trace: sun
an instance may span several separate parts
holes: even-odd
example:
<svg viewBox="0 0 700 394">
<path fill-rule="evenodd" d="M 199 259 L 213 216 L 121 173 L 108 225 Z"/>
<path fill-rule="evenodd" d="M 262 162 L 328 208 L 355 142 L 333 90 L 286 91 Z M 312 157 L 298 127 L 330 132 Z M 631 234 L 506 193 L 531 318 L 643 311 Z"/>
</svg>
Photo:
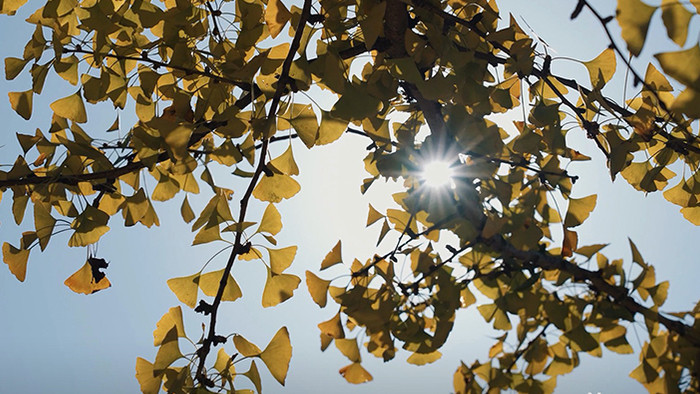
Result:
<svg viewBox="0 0 700 394">
<path fill-rule="evenodd" d="M 452 178 L 454 172 L 450 163 L 446 161 L 432 161 L 425 164 L 423 171 L 421 174 L 421 178 L 426 186 L 433 188 L 440 188 L 454 184 Z"/>
</svg>

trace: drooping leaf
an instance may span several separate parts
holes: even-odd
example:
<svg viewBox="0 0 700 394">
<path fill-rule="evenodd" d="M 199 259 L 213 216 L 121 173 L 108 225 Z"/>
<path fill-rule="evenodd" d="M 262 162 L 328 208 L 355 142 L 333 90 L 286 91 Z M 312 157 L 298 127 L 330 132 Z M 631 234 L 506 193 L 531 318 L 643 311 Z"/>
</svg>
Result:
<svg viewBox="0 0 700 394">
<path fill-rule="evenodd" d="M 82 213 L 76 217 L 70 225 L 74 232 L 69 240 L 68 245 L 72 247 L 77 246 L 85 246 L 96 243 L 102 235 L 106 233 L 109 229 L 107 223 L 109 219 L 109 215 L 102 211 L 90 205 L 88 205 Z"/>
<path fill-rule="evenodd" d="M 195 308 L 197 300 L 200 276 L 200 272 L 192 275 L 184 277 L 171 278 L 167 282 L 168 287 L 170 288 L 180 301 L 191 308 Z"/>
<path fill-rule="evenodd" d="M 371 374 L 362 367 L 360 363 L 353 363 L 340 369 L 339 372 L 349 383 L 356 384 L 364 383 L 372 380 L 373 378 Z"/>
<path fill-rule="evenodd" d="M 597 195 L 592 195 L 580 199 L 570 198 L 567 213 L 565 217 L 564 224 L 565 227 L 569 228 L 577 226 L 584 222 L 588 217 L 595 207 L 597 199 Z"/>
<path fill-rule="evenodd" d="M 618 0 L 617 7 L 617 20 L 622 30 L 621 34 L 627 45 L 629 51 L 635 56 L 639 56 L 645 41 L 650 21 L 657 7 L 653 7 L 646 4 L 640 0 Z"/>
<path fill-rule="evenodd" d="M 338 242 L 329 253 L 325 257 L 321 264 L 321 270 L 323 270 L 337 264 L 342 263 L 341 246 L 341 241 Z"/>
<path fill-rule="evenodd" d="M 316 304 L 323 308 L 327 302 L 327 296 L 328 288 L 331 282 L 320 278 L 307 269 L 306 274 L 306 281 L 309 292 L 312 298 Z"/>
<path fill-rule="evenodd" d="M 385 217 L 384 215 L 379 212 L 370 204 L 369 205 L 369 210 L 366 227 L 367 226 L 369 226 L 379 220 L 380 220 Z"/>
<path fill-rule="evenodd" d="M 383 28 L 383 20 L 386 9 L 386 3 L 382 2 L 382 3 L 377 4 L 368 12 L 364 18 L 360 19 L 360 26 L 364 37 L 365 45 L 368 49 L 373 47 Z"/>
<path fill-rule="evenodd" d="M 275 274 L 268 268 L 268 273 L 262 297 L 262 307 L 269 307 L 277 305 L 285 301 L 293 296 L 293 292 L 298 286 L 301 281 L 299 277 L 289 274 Z"/>
<path fill-rule="evenodd" d="M 251 361 L 250 367 L 249 370 L 242 374 L 245 376 L 253 383 L 258 393 L 262 393 L 262 385 L 261 380 L 255 361 Z"/>
<path fill-rule="evenodd" d="M 21 92 L 9 92 L 8 94 L 11 106 L 23 119 L 29 120 L 31 116 L 32 112 L 33 94 L 34 94 L 32 90 Z"/>
<path fill-rule="evenodd" d="M 297 246 L 291 246 L 286 248 L 278 249 L 268 249 L 269 254 L 270 258 L 270 265 L 271 271 L 275 274 L 280 274 L 290 266 L 296 254 Z"/>
<path fill-rule="evenodd" d="M 11 57 L 7 57 L 5 60 L 5 76 L 7 80 L 11 80 L 17 77 L 25 67 L 29 60 L 27 59 L 23 59 Z"/>
<path fill-rule="evenodd" d="M 8 266 L 12 274 L 22 283 L 26 277 L 26 271 L 29 254 L 29 250 L 16 248 L 8 243 L 4 241 L 2 248 L 3 260 Z"/>
<path fill-rule="evenodd" d="M 356 338 L 348 339 L 340 338 L 335 339 L 335 344 L 338 349 L 344 355 L 351 361 L 355 363 L 360 363 L 361 359 L 359 349 Z"/>
<path fill-rule="evenodd" d="M 318 324 L 318 328 L 320 329 L 321 333 L 335 339 L 345 338 L 344 330 L 341 322 L 340 315 L 340 311 L 336 315 L 327 321 Z"/>
<path fill-rule="evenodd" d="M 195 217 L 195 215 L 188 201 L 187 197 L 186 195 L 181 206 L 181 213 L 183 220 L 187 223 L 191 222 Z"/>
<path fill-rule="evenodd" d="M 99 278 L 95 278 L 95 270 L 88 260 L 78 271 L 77 271 L 65 280 L 64 284 L 76 293 L 91 294 L 110 287 L 111 285 L 110 281 L 103 275 Z"/>
<path fill-rule="evenodd" d="M 56 115 L 73 121 L 79 123 L 83 123 L 87 122 L 87 115 L 83 100 L 80 94 L 80 90 L 74 94 L 55 101 L 51 103 L 50 107 Z"/>
<path fill-rule="evenodd" d="M 682 47 L 686 42 L 688 31 L 688 26 L 693 15 L 679 0 L 662 0 L 661 6 L 662 14 L 662 19 L 667 32 L 668 37 L 678 45 Z"/>
<path fill-rule="evenodd" d="M 222 270 L 210 272 L 202 274 L 199 280 L 199 287 L 206 296 L 215 297 L 218 291 L 224 270 L 223 268 Z M 222 301 L 234 301 L 242 296 L 242 291 L 232 275 L 229 274 L 222 296 Z"/>
<path fill-rule="evenodd" d="M 299 175 L 299 169 L 294 158 L 290 143 L 284 153 L 274 159 L 270 161 L 269 165 L 283 174 L 290 175 Z"/>
<path fill-rule="evenodd" d="M 26 0 L 3 0 L 0 3 L 0 14 L 15 15 L 16 11 L 28 1 Z"/>
<path fill-rule="evenodd" d="M 272 375 L 280 384 L 284 385 L 289 367 L 289 363 L 292 355 L 292 348 L 287 327 L 282 327 L 277 332 L 260 355 L 261 360 L 263 361 Z"/>
<path fill-rule="evenodd" d="M 700 60 L 700 46 L 696 45 L 691 48 L 679 51 L 660 53 L 654 55 L 657 59 L 663 70 L 670 76 L 687 86 L 700 91 L 700 70 L 693 65 Z"/>
</svg>

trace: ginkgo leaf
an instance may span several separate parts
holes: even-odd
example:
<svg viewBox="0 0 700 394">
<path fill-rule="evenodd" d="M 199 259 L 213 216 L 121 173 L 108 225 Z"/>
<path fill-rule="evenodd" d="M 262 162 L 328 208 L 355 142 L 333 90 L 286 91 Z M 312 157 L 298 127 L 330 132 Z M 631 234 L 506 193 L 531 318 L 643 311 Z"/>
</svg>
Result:
<svg viewBox="0 0 700 394">
<path fill-rule="evenodd" d="M 577 249 L 578 237 L 577 232 L 564 228 L 564 238 L 561 253 L 562 257 L 570 257 L 573 255 L 573 251 Z"/>
<path fill-rule="evenodd" d="M 262 393 L 262 388 L 261 379 L 256 365 L 254 360 L 251 362 L 249 370 L 242 374 L 245 376 L 253 383 L 256 389 L 258 394 Z"/>
<path fill-rule="evenodd" d="M 695 206 L 693 207 L 686 207 L 681 209 L 681 213 L 682 213 L 685 219 L 696 225 L 700 225 L 700 206 Z"/>
<path fill-rule="evenodd" d="M 357 363 L 361 362 L 360 352 L 358 347 L 356 338 L 348 339 L 340 338 L 335 339 L 335 344 L 338 349 L 344 355 L 351 361 Z"/>
<path fill-rule="evenodd" d="M 356 384 L 364 383 L 372 380 L 373 379 L 372 375 L 361 366 L 360 363 L 353 363 L 340 369 L 339 372 L 349 383 Z"/>
<path fill-rule="evenodd" d="M 195 215 L 188 201 L 187 197 L 186 195 L 181 206 L 181 213 L 183 220 L 187 223 L 191 222 L 195 217 Z"/>
<path fill-rule="evenodd" d="M 645 41 L 650 21 L 657 7 L 653 7 L 646 4 L 640 0 L 618 0 L 617 7 L 617 20 L 621 29 L 621 34 L 627 45 L 629 51 L 635 56 L 639 56 Z"/>
<path fill-rule="evenodd" d="M 342 263 L 341 246 L 341 241 L 339 241 L 330 252 L 325 257 L 321 264 L 321 270 L 323 270 L 337 264 Z"/>
<path fill-rule="evenodd" d="M 9 99 L 11 106 L 20 116 L 26 120 L 30 119 L 32 112 L 33 94 L 32 90 L 21 92 L 8 92 Z"/>
<path fill-rule="evenodd" d="M 316 304 L 323 308 L 327 302 L 327 296 L 328 288 L 331 282 L 331 281 L 322 279 L 317 276 L 310 271 L 306 270 L 306 281 L 309 292 L 312 298 Z"/>
<path fill-rule="evenodd" d="M 235 367 L 232 362 L 231 356 L 227 354 L 224 348 L 220 348 L 217 354 L 217 358 L 215 362 L 214 367 L 222 376 L 231 376 L 235 375 Z"/>
<path fill-rule="evenodd" d="M 64 281 L 64 284 L 76 293 L 91 294 L 110 287 L 111 285 L 110 281 L 103 275 L 99 278 L 95 278 L 95 269 L 87 260 L 86 263 L 77 271 Z"/>
<path fill-rule="evenodd" d="M 265 14 L 264 18 L 271 36 L 273 39 L 279 34 L 284 26 L 291 17 L 291 14 L 285 6 L 280 0 L 271 0 L 267 3 L 267 7 L 265 10 Z"/>
<path fill-rule="evenodd" d="M 0 4 L 0 14 L 15 15 L 16 11 L 28 1 L 26 0 L 3 0 Z"/>
<path fill-rule="evenodd" d="M 688 26 L 693 15 L 679 0 L 662 0 L 661 6 L 662 14 L 662 19 L 667 32 L 668 37 L 678 45 L 683 46 L 686 42 L 688 31 Z"/>
<path fill-rule="evenodd" d="M 322 115 L 317 139 L 315 145 L 323 145 L 331 143 L 335 141 L 343 135 L 347 129 L 348 122 L 332 117 L 328 111 L 321 111 Z"/>
<path fill-rule="evenodd" d="M 184 277 L 171 278 L 167 281 L 167 285 L 180 301 L 191 308 L 195 308 L 197 300 L 200 276 L 200 272 L 192 275 Z"/>
<path fill-rule="evenodd" d="M 616 68 L 616 58 L 614 50 L 607 47 L 603 52 L 594 59 L 583 63 L 588 71 L 593 88 L 600 89 L 611 79 L 615 72 Z"/>
<path fill-rule="evenodd" d="M 696 62 L 700 62 L 700 46 L 696 45 L 688 49 L 674 52 L 659 53 L 654 55 L 657 59 L 663 70 L 670 76 L 687 86 L 700 91 L 700 69 L 694 66 Z"/>
<path fill-rule="evenodd" d="M 266 282 L 263 290 L 262 301 L 262 307 L 269 307 L 277 305 L 285 301 L 293 296 L 293 292 L 298 286 L 301 281 L 299 277 L 289 274 L 275 274 L 268 268 L 268 273 Z"/>
<path fill-rule="evenodd" d="M 99 240 L 99 238 L 109 230 L 107 223 L 109 219 L 109 215 L 102 211 L 90 205 L 89 204 L 80 215 L 74 219 L 70 226 L 74 231 L 68 242 L 68 246 L 85 246 L 93 244 Z"/>
<path fill-rule="evenodd" d="M 12 274 L 21 282 L 25 281 L 27 264 L 29 254 L 29 250 L 25 249 L 18 249 L 6 242 L 4 242 L 2 248 L 3 260 L 8 266 Z"/>
<path fill-rule="evenodd" d="M 6 80 L 11 80 L 17 77 L 21 72 L 29 61 L 29 59 L 23 59 L 11 57 L 5 57 L 5 74 Z"/>
<path fill-rule="evenodd" d="M 318 328 L 320 329 L 321 333 L 335 339 L 345 338 L 344 331 L 341 321 L 340 316 L 340 311 L 335 316 L 328 320 L 324 322 L 318 324 Z"/>
<path fill-rule="evenodd" d="M 87 122 L 87 115 L 83 100 L 80 94 L 80 90 L 74 94 L 55 101 L 49 105 L 56 115 L 73 121 L 79 123 L 83 123 Z"/>
<path fill-rule="evenodd" d="M 222 270 L 210 272 L 202 274 L 199 280 L 199 287 L 205 295 L 212 297 L 216 296 L 224 270 L 223 268 Z M 221 299 L 223 301 L 234 301 L 242 296 L 242 291 L 232 275 L 229 274 Z"/>
<path fill-rule="evenodd" d="M 262 233 L 268 233 L 272 235 L 276 235 L 282 229 L 282 225 L 281 216 L 274 204 L 270 203 L 265 210 L 261 219 L 257 232 Z"/>
<path fill-rule="evenodd" d="M 579 199 L 571 198 L 569 200 L 569 205 L 564 222 L 564 226 L 568 228 L 578 226 L 586 220 L 595 207 L 597 199 L 596 194 Z"/>
<path fill-rule="evenodd" d="M 386 2 L 377 4 L 367 13 L 365 18 L 360 19 L 359 23 L 363 34 L 366 48 L 372 48 L 383 28 L 383 20 L 386 8 Z"/>
<path fill-rule="evenodd" d="M 319 127 L 316 116 L 311 105 L 304 105 L 300 111 L 292 113 L 292 117 L 289 121 L 297 133 L 297 134 L 306 147 L 310 149 L 314 145 L 319 133 Z"/>
<path fill-rule="evenodd" d="M 171 307 L 161 318 L 156 324 L 156 328 L 153 333 L 154 339 L 154 346 L 160 346 L 163 342 L 170 330 L 174 327 L 176 328 L 177 337 L 186 337 L 183 320 L 181 307 L 177 306 L 178 307 Z"/>
<path fill-rule="evenodd" d="M 436 350 L 429 353 L 414 353 L 408 357 L 407 362 L 414 365 L 423 365 L 434 362 L 441 358 L 442 354 Z"/>
<path fill-rule="evenodd" d="M 299 169 L 294 159 L 292 149 L 290 144 L 287 148 L 284 153 L 274 159 L 270 161 L 269 165 L 283 174 L 290 175 L 299 175 Z"/>
<path fill-rule="evenodd" d="M 297 246 L 291 246 L 286 248 L 278 249 L 268 249 L 269 254 L 270 258 L 270 265 L 271 271 L 275 274 L 280 274 L 290 266 L 296 254 Z"/>
<path fill-rule="evenodd" d="M 280 174 L 273 174 L 273 176 L 263 176 L 258 183 L 253 191 L 253 196 L 259 200 L 275 203 L 279 202 L 283 199 L 287 199 L 292 197 L 298 193 L 300 189 L 299 183 L 288 175 Z"/>
<path fill-rule="evenodd" d="M 384 215 L 379 212 L 370 204 L 369 205 L 369 211 L 366 226 L 369 226 L 379 220 L 380 220 L 385 217 Z"/>
<path fill-rule="evenodd" d="M 165 335 L 159 348 L 153 365 L 154 373 L 157 374 L 170 366 L 175 361 L 183 357 L 183 356 L 179 349 L 177 329 L 176 327 L 172 327 Z"/>
<path fill-rule="evenodd" d="M 42 251 L 46 248 L 52 234 L 56 221 L 56 219 L 52 217 L 47 206 L 38 202 L 34 202 L 34 217 L 35 227 L 40 247 Z"/>
<path fill-rule="evenodd" d="M 272 375 L 280 384 L 284 385 L 287 374 L 292 353 L 292 348 L 287 327 L 282 327 L 277 332 L 260 355 L 261 360 L 263 361 Z"/>
<path fill-rule="evenodd" d="M 138 356 L 136 363 L 136 378 L 139 383 L 141 392 L 144 394 L 157 394 L 160 390 L 162 379 L 162 375 L 156 375 L 154 369 L 153 364 L 146 360 Z"/>
<path fill-rule="evenodd" d="M 254 344 L 250 342 L 241 335 L 234 335 L 233 340 L 235 346 L 239 353 L 244 357 L 250 357 L 259 356 L 262 352 L 259 347 Z"/>
</svg>

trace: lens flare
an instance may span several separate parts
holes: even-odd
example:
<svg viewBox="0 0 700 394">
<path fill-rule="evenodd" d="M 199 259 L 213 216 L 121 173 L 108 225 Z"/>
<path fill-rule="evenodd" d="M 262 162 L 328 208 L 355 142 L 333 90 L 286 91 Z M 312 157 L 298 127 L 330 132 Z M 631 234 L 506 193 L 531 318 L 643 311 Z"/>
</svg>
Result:
<svg viewBox="0 0 700 394">
<path fill-rule="evenodd" d="M 421 178 L 427 186 L 434 188 L 439 188 L 451 185 L 453 183 L 452 179 L 453 171 L 449 162 L 443 161 L 433 161 L 425 164 L 421 177 Z"/>
</svg>

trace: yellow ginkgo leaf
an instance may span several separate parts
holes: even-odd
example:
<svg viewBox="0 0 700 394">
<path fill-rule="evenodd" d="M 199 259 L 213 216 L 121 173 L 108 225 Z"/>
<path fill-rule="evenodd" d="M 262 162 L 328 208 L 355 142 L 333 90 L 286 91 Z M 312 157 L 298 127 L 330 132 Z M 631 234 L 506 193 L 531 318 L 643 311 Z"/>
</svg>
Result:
<svg viewBox="0 0 700 394">
<path fill-rule="evenodd" d="M 318 328 L 320 329 L 321 333 L 335 339 L 345 338 L 344 331 L 340 317 L 340 311 L 335 316 L 328 320 L 324 322 L 318 324 Z"/>
<path fill-rule="evenodd" d="M 349 360 L 355 363 L 359 363 L 361 360 L 359 349 L 356 338 L 348 339 L 339 338 L 335 340 L 335 344 L 342 354 L 346 356 Z"/>
<path fill-rule="evenodd" d="M 199 286 L 205 295 L 214 297 L 217 293 L 224 270 L 224 269 L 221 270 L 202 274 L 199 280 Z M 242 296 L 242 292 L 239 286 L 233 277 L 229 274 L 222 296 L 222 301 L 234 301 Z"/>
<path fill-rule="evenodd" d="M 280 274 L 290 266 L 296 254 L 297 246 L 291 246 L 286 248 L 278 249 L 268 249 L 269 254 L 270 258 L 270 265 L 271 271 L 275 274 Z"/>
<path fill-rule="evenodd" d="M 262 307 L 271 307 L 283 302 L 293 296 L 293 292 L 298 286 L 301 280 L 297 276 L 289 274 L 275 274 L 268 268 L 268 274 L 262 297 Z"/>
<path fill-rule="evenodd" d="M 180 301 L 191 308 L 195 307 L 197 299 L 200 276 L 200 272 L 192 275 L 184 277 L 171 278 L 167 282 L 167 284 Z"/>
<path fill-rule="evenodd" d="M 257 232 L 261 233 L 265 232 L 275 236 L 282 228 L 281 216 L 279 212 L 274 205 L 275 204 L 270 203 L 267 207 L 264 212 L 258 228 Z"/>
<path fill-rule="evenodd" d="M 249 370 L 242 374 L 245 376 L 253 383 L 257 391 L 257 393 L 261 393 L 262 392 L 261 385 L 262 387 L 261 380 L 257 367 L 254 361 L 251 361 L 250 367 Z"/>
<path fill-rule="evenodd" d="M 273 176 L 263 176 L 256 186 L 253 192 L 253 196 L 259 200 L 271 202 L 275 203 L 279 202 L 283 199 L 287 199 L 292 197 L 298 193 L 300 189 L 299 183 L 288 175 L 280 174 L 273 174 Z"/>
<path fill-rule="evenodd" d="M 5 76 L 7 80 L 11 80 L 15 78 L 25 67 L 29 60 L 27 59 L 23 59 L 11 57 L 7 57 L 5 60 Z"/>
<path fill-rule="evenodd" d="M 615 72 L 616 68 L 616 59 L 614 50 L 607 48 L 594 59 L 583 63 L 588 71 L 593 88 L 600 89 L 611 79 Z"/>
<path fill-rule="evenodd" d="M 662 19 L 667 32 L 668 37 L 678 45 L 683 46 L 686 42 L 688 31 L 688 26 L 693 15 L 679 0 L 662 0 L 661 6 L 662 14 Z"/>
<path fill-rule="evenodd" d="M 186 195 L 181 206 L 181 213 L 183 220 L 187 223 L 191 222 L 195 217 L 195 215 L 188 201 L 188 200 Z"/>
<path fill-rule="evenodd" d="M 233 340 L 235 346 L 239 353 L 244 357 L 250 357 L 259 356 L 262 351 L 254 344 L 250 342 L 241 335 L 234 335 Z"/>
<path fill-rule="evenodd" d="M 21 92 L 8 92 L 9 99 L 11 106 L 20 116 L 26 120 L 30 119 L 32 112 L 33 94 L 32 90 Z"/>
<path fill-rule="evenodd" d="M 298 105 L 291 107 L 296 109 L 292 112 L 290 122 L 292 126 L 301 140 L 308 149 L 314 146 L 319 134 L 319 125 L 315 114 L 311 105 L 306 105 L 302 106 L 297 111 Z"/>
<path fill-rule="evenodd" d="M 597 195 L 592 195 L 580 199 L 570 198 L 567 213 L 564 222 L 564 226 L 568 228 L 578 226 L 586 220 L 595 207 L 597 199 Z"/>
<path fill-rule="evenodd" d="M 110 281 L 102 273 L 100 277 L 96 277 L 96 271 L 98 272 L 94 266 L 87 261 L 81 268 L 65 280 L 64 284 L 76 293 L 91 294 L 107 288 L 111 286 Z"/>
<path fill-rule="evenodd" d="M 332 281 L 324 280 L 307 270 L 306 273 L 306 281 L 309 292 L 311 296 L 315 303 L 321 307 L 325 307 L 327 300 L 327 296 L 328 288 L 331 282 Z"/>
<path fill-rule="evenodd" d="M 83 123 L 87 122 L 87 115 L 83 100 L 80 94 L 80 90 L 74 94 L 55 101 L 49 105 L 55 114 L 63 118 L 69 119 L 78 123 Z"/>
<path fill-rule="evenodd" d="M 26 0 L 3 0 L 0 4 L 0 14 L 15 15 L 16 11 L 28 1 Z"/>
<path fill-rule="evenodd" d="M 69 238 L 68 246 L 85 246 L 93 244 L 99 240 L 99 238 L 109 230 L 107 223 L 109 219 L 109 215 L 102 211 L 89 205 L 88 205 L 83 212 L 74 219 L 70 226 L 74 231 L 73 235 Z"/>
<path fill-rule="evenodd" d="M 222 376 L 231 376 L 235 375 L 235 367 L 232 362 L 231 356 L 227 354 L 224 348 L 220 348 L 217 354 L 217 358 L 214 367 L 218 372 L 222 374 Z"/>
<path fill-rule="evenodd" d="M 361 366 L 360 363 L 355 362 L 340 369 L 339 372 L 349 383 L 358 384 L 370 381 L 373 379 L 372 375 Z"/>
<path fill-rule="evenodd" d="M 430 353 L 414 353 L 408 357 L 407 362 L 414 365 L 423 365 L 434 362 L 441 358 L 442 354 L 437 350 Z"/>
<path fill-rule="evenodd" d="M 617 20 L 621 29 L 621 34 L 627 45 L 629 51 L 635 56 L 639 55 L 645 42 L 647 33 L 651 18 L 657 8 L 650 6 L 639 0 L 618 0 L 617 9 Z"/>
<path fill-rule="evenodd" d="M 260 355 L 261 360 L 263 361 L 272 375 L 280 384 L 284 385 L 289 366 L 289 364 L 292 354 L 292 348 L 287 327 L 280 328 Z"/>
<path fill-rule="evenodd" d="M 169 331 L 174 327 L 176 328 L 177 337 L 186 337 L 184 327 L 181 307 L 177 306 L 169 309 L 167 313 L 163 315 L 156 325 L 156 328 L 153 333 L 154 339 L 154 346 L 160 346 L 164 340 Z"/>
<path fill-rule="evenodd" d="M 167 368 L 174 362 L 183 356 L 179 349 L 177 329 L 176 327 L 172 327 L 166 334 L 162 341 L 156 356 L 153 366 L 155 375 L 163 372 Z"/>
<path fill-rule="evenodd" d="M 695 66 L 700 60 L 700 46 L 696 45 L 688 49 L 672 52 L 659 53 L 655 55 L 663 70 L 670 76 L 686 86 L 691 87 L 700 91 L 700 69 Z"/>
<path fill-rule="evenodd" d="M 8 266 L 12 274 L 21 282 L 25 281 L 27 264 L 29 254 L 29 250 L 16 248 L 8 243 L 4 242 L 2 248 L 3 260 Z"/>
<path fill-rule="evenodd" d="M 287 148 L 284 153 L 274 159 L 270 161 L 269 165 L 280 172 L 287 175 L 299 175 L 299 169 L 295 161 L 291 147 L 291 143 Z"/>
<path fill-rule="evenodd" d="M 46 248 L 52 234 L 56 221 L 51 215 L 49 210 L 51 206 L 47 207 L 48 206 L 39 202 L 35 202 L 34 207 L 34 215 L 35 227 L 40 247 L 42 251 Z"/>
<path fill-rule="evenodd" d="M 384 215 L 379 212 L 370 204 L 369 205 L 369 210 L 366 227 L 367 226 L 369 226 L 379 220 L 385 217 Z"/>
<path fill-rule="evenodd" d="M 265 11 L 265 15 L 264 18 L 271 36 L 273 39 L 279 34 L 284 26 L 289 20 L 291 17 L 291 13 L 280 0 L 270 0 Z"/>
<path fill-rule="evenodd" d="M 145 394 L 157 394 L 160 390 L 162 379 L 162 375 L 156 375 L 154 372 L 153 364 L 146 360 L 138 356 L 136 363 L 136 378 L 139 383 L 141 392 Z"/>
<path fill-rule="evenodd" d="M 362 30 L 366 48 L 372 48 L 380 34 L 384 24 L 383 23 L 384 16 L 386 9 L 386 3 L 382 2 L 374 6 L 367 14 L 365 18 L 363 18 L 359 21 L 361 30 Z"/>
<path fill-rule="evenodd" d="M 321 264 L 321 270 L 323 270 L 337 264 L 342 263 L 341 246 L 341 241 L 340 240 L 334 247 L 325 257 Z"/>
</svg>

